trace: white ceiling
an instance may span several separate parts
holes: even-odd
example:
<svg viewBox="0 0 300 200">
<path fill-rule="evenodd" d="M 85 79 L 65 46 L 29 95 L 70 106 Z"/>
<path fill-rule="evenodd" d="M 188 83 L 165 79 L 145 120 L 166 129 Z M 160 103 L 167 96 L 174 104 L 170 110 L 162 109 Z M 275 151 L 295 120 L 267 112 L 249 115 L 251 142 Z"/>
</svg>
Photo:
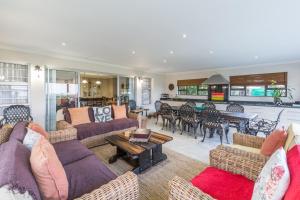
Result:
<svg viewBox="0 0 300 200">
<path fill-rule="evenodd" d="M 171 72 L 256 64 L 300 60 L 300 0 L 294 0 L 147 0 L 51 0 L 0 0 L 0 44 L 25 51 L 35 52 L 54 56 L 62 55 L 125 66 L 138 70 L 143 70 L 151 72 Z M 187 38 L 183 39 L 181 34 L 186 34 Z M 62 46 L 61 42 L 66 42 L 67 46 Z M 137 54 L 132 55 L 133 49 Z M 175 54 L 170 54 L 171 49 Z"/>
</svg>

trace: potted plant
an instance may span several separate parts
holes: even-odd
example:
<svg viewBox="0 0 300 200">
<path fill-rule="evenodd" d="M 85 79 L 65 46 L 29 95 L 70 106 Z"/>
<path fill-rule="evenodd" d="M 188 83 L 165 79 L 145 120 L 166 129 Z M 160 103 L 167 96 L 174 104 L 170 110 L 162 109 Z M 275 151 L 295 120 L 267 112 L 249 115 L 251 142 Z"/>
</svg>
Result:
<svg viewBox="0 0 300 200">
<path fill-rule="evenodd" d="M 286 95 L 284 95 L 284 90 L 283 90 L 280 88 L 276 87 L 277 83 L 276 81 L 272 80 L 271 83 L 272 86 L 275 86 L 273 87 L 273 91 L 272 95 L 274 104 L 278 106 L 283 105 L 283 102 L 281 98 Z M 286 92 L 287 92 L 286 96 L 291 100 L 293 100 L 293 96 L 292 92 L 296 89 L 292 88 L 287 88 Z"/>
</svg>

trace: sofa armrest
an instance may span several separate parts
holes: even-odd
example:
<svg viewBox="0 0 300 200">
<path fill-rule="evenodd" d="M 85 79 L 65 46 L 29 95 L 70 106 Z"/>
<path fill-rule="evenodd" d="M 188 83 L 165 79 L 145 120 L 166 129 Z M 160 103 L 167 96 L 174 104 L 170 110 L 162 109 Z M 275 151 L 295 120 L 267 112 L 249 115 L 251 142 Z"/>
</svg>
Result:
<svg viewBox="0 0 300 200">
<path fill-rule="evenodd" d="M 211 166 L 227 171 L 231 172 L 235 174 L 239 174 L 244 176 L 251 180 L 256 181 L 256 180 L 262 169 L 265 164 L 265 162 L 254 160 L 252 160 L 246 157 L 242 156 L 236 155 L 233 153 L 225 151 L 221 149 L 215 149 L 210 151 L 210 166 Z"/>
<path fill-rule="evenodd" d="M 72 128 L 73 126 L 69 123 L 63 120 L 58 121 L 56 122 L 56 126 L 57 130 L 63 130 L 68 128 Z"/>
<path fill-rule="evenodd" d="M 261 147 L 265 139 L 266 138 L 251 135 L 236 133 L 234 133 L 233 136 L 233 144 L 237 144 L 239 145 L 251 147 L 259 149 L 261 149 Z"/>
<path fill-rule="evenodd" d="M 76 129 L 72 127 L 71 128 L 63 129 L 65 130 L 51 131 L 49 133 L 49 139 L 50 143 L 54 143 L 66 141 L 73 140 L 77 139 L 77 129 Z"/>
<path fill-rule="evenodd" d="M 138 180 L 137 176 L 133 173 L 132 172 L 128 172 L 123 175 L 122 175 L 97 189 L 78 198 L 75 200 L 118 200 L 116 199 L 123 200 L 137 200 L 139 197 L 139 189 Z"/>
<path fill-rule="evenodd" d="M 233 154 L 239 156 L 253 160 L 266 163 L 268 161 L 269 157 L 264 155 L 247 151 L 241 149 L 235 148 L 228 146 L 220 145 L 216 148 Z"/>
<path fill-rule="evenodd" d="M 201 191 L 201 190 L 194 186 L 190 183 L 183 179 L 177 176 L 176 175 L 169 183 L 169 200 L 213 200 L 213 198 L 209 195 Z"/>
</svg>

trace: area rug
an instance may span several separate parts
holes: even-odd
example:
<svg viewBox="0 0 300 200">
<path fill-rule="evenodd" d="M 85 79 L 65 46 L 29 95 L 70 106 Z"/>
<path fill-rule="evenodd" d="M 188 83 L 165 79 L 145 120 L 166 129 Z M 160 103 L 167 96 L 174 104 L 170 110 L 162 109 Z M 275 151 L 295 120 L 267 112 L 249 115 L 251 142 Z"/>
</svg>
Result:
<svg viewBox="0 0 300 200">
<path fill-rule="evenodd" d="M 138 175 L 139 179 L 140 191 L 140 200 L 168 200 L 168 182 L 176 175 L 188 180 L 192 179 L 196 175 L 200 173 L 207 165 L 178 153 L 166 148 L 163 148 L 164 153 L 167 153 L 168 159 L 147 170 L 141 174 Z M 132 169 L 132 167 L 124 161 L 122 159 L 118 159 L 118 161 L 112 164 L 107 163 L 109 158 L 116 153 L 116 148 L 108 144 L 102 146 L 91 149 L 101 161 L 103 161 L 115 174 L 119 175 L 123 174 L 127 171 Z"/>
</svg>

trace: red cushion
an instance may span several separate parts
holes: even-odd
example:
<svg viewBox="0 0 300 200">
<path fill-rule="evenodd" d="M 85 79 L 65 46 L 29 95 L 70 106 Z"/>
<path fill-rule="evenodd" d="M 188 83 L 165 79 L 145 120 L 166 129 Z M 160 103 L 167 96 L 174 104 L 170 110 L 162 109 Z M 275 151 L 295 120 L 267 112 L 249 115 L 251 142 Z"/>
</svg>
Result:
<svg viewBox="0 0 300 200">
<path fill-rule="evenodd" d="M 229 172 L 212 167 L 208 167 L 191 181 L 194 186 L 198 188 L 202 191 L 219 200 L 250 200 L 252 196 L 254 186 L 254 182 L 241 175 L 236 175 Z"/>
<path fill-rule="evenodd" d="M 288 165 L 290 172 L 290 184 L 285 196 L 284 200 L 292 200 L 299 199 L 300 197 L 300 172 L 299 168 L 300 164 L 300 145 L 297 145 L 292 148 L 292 149 L 288 151 L 287 156 Z"/>
</svg>

